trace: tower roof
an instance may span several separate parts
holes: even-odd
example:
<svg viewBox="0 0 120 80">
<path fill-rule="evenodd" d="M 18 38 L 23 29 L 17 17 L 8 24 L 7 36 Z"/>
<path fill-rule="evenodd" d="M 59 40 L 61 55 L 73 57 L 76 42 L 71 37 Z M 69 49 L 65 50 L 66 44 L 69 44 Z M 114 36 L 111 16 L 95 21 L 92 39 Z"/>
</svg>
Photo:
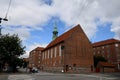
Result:
<svg viewBox="0 0 120 80">
<path fill-rule="evenodd" d="M 57 25 L 55 21 L 53 32 L 52 40 L 55 40 L 58 36 L 58 34 Z"/>
<path fill-rule="evenodd" d="M 55 21 L 53 33 L 54 31 L 58 32 L 57 27 L 57 25 Z"/>
</svg>

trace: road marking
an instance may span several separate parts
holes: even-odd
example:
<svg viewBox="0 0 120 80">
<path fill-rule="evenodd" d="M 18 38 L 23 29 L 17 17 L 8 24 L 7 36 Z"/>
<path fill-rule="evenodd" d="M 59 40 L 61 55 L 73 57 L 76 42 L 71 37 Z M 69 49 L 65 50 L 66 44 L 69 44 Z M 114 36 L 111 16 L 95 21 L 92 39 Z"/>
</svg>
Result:
<svg viewBox="0 0 120 80">
<path fill-rule="evenodd" d="M 29 75 L 9 75 L 8 78 L 8 80 L 35 80 L 35 78 L 34 78 Z"/>
<path fill-rule="evenodd" d="M 99 80 L 105 79 L 110 80 L 119 79 L 116 77 L 104 76 L 100 75 L 102 76 L 94 75 L 89 75 L 89 77 L 95 77 L 101 79 Z"/>
<path fill-rule="evenodd" d="M 91 75 L 87 74 L 89 75 L 85 74 L 74 74 L 77 76 L 89 77 L 98 78 L 100 80 L 107 79 L 108 80 L 112 80 L 119 79 L 116 77 L 111 77 L 107 75 L 102 76 L 104 75 Z"/>
</svg>

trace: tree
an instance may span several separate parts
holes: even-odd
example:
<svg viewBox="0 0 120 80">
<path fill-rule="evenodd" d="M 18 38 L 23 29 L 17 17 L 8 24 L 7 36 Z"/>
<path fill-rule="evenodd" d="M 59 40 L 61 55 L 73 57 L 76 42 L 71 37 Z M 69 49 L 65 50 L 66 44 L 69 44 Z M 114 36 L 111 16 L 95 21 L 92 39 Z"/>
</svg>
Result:
<svg viewBox="0 0 120 80">
<path fill-rule="evenodd" d="M 94 67 L 96 68 L 97 65 L 99 61 L 106 62 L 108 61 L 103 57 L 101 56 L 94 56 Z"/>
<path fill-rule="evenodd" d="M 5 35 L 1 35 L 0 38 L 0 61 L 2 62 L 0 62 L 2 65 L 3 67 L 6 62 L 10 67 L 14 68 L 11 70 L 15 71 L 16 70 L 16 66 L 17 66 L 19 62 L 17 62 L 21 60 L 19 60 L 19 56 L 24 54 L 25 53 L 24 48 L 26 47 L 22 46 L 22 42 L 18 36 L 19 35 L 14 35 L 16 34 L 12 35 L 7 34 Z"/>
</svg>

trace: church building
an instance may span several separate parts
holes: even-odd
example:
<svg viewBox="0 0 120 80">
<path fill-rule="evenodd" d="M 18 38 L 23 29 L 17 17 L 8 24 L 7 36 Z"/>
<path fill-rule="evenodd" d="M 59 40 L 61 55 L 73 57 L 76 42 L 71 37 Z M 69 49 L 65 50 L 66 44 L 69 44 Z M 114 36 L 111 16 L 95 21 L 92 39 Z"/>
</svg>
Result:
<svg viewBox="0 0 120 80">
<path fill-rule="evenodd" d="M 53 35 L 53 39 L 43 51 L 42 49 L 42 55 L 41 55 L 42 57 L 41 62 L 42 70 L 44 71 L 61 72 L 71 72 L 82 73 L 86 72 L 84 73 L 92 72 L 93 70 L 93 51 L 91 43 L 86 35 L 82 29 L 80 25 L 77 25 L 71 29 L 63 34 L 59 36 L 58 35 L 57 26 L 54 27 Z"/>
</svg>

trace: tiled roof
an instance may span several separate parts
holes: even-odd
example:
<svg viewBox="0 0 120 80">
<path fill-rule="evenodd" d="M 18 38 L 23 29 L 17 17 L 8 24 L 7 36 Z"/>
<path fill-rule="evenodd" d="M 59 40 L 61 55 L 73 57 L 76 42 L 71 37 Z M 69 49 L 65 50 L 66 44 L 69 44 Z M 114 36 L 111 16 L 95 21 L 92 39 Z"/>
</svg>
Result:
<svg viewBox="0 0 120 80">
<path fill-rule="evenodd" d="M 33 50 L 37 50 L 41 51 L 45 48 L 41 47 L 38 47 Z"/>
<path fill-rule="evenodd" d="M 98 42 L 91 44 L 94 46 L 92 47 L 100 46 L 108 44 L 116 43 L 120 43 L 120 40 L 113 39 L 110 39 L 106 40 Z"/>
<path fill-rule="evenodd" d="M 69 37 L 72 33 L 72 32 L 78 28 L 79 27 L 80 29 L 80 25 L 79 24 L 77 25 L 71 29 L 60 36 L 58 37 L 49 44 L 48 45 L 45 49 L 49 48 L 63 41 Z"/>
<path fill-rule="evenodd" d="M 116 66 L 108 62 L 102 62 L 100 61 L 97 66 L 97 67 L 101 67 L 99 66 L 104 67 L 114 67 Z"/>
<path fill-rule="evenodd" d="M 29 58 L 23 58 L 24 61 L 28 62 L 29 60 Z"/>
</svg>

